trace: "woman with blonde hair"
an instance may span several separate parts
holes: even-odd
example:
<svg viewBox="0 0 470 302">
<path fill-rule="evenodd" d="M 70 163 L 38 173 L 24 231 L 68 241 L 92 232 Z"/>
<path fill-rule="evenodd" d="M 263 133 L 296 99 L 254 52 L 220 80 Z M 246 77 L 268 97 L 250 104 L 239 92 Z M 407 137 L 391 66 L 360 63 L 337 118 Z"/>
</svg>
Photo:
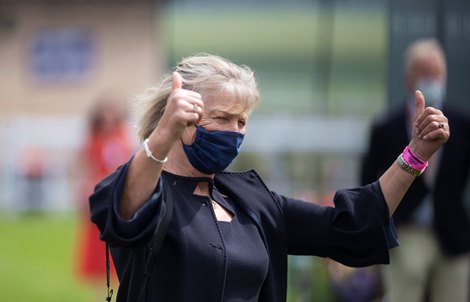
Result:
<svg viewBox="0 0 470 302">
<path fill-rule="evenodd" d="M 145 104 L 139 130 L 142 147 L 127 163 L 99 183 L 90 199 L 93 220 L 101 230 L 101 238 L 109 243 L 120 282 L 117 301 L 285 301 L 287 288 L 287 258 L 289 254 L 329 257 L 350 266 L 362 266 L 389 262 L 388 250 L 398 244 L 390 218 L 413 180 L 423 171 L 427 160 L 449 137 L 447 120 L 438 109 L 424 108 L 424 97 L 416 92 L 416 115 L 412 141 L 398 159 L 378 181 L 360 188 L 338 191 L 334 199 L 335 207 L 324 207 L 283 196 L 270 190 L 255 171 L 239 172 L 224 171 L 238 154 L 247 129 L 249 115 L 259 102 L 259 94 L 253 72 L 247 67 L 237 65 L 223 58 L 211 55 L 198 55 L 181 60 L 173 74 L 165 76 L 158 86 L 147 91 L 142 100 Z"/>
</svg>

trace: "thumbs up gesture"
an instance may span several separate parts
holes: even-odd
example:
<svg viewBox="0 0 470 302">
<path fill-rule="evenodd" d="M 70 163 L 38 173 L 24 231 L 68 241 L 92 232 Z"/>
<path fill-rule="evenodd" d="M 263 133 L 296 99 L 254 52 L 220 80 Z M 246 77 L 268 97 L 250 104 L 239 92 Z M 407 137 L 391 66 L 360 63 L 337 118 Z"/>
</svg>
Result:
<svg viewBox="0 0 470 302">
<path fill-rule="evenodd" d="M 201 117 L 204 109 L 204 104 L 199 93 L 189 90 L 183 88 L 183 78 L 178 72 L 174 72 L 172 76 L 172 89 L 166 104 L 165 110 L 158 124 L 158 132 L 165 135 L 168 140 L 173 141 L 180 139 L 185 129 L 190 125 L 197 124 Z"/>
<path fill-rule="evenodd" d="M 432 107 L 425 107 L 425 100 L 421 91 L 417 90 L 415 93 L 415 104 L 416 108 L 412 132 L 412 139 L 410 143 L 410 147 L 412 151 L 423 159 L 428 160 L 439 148 L 442 144 L 446 143 L 450 135 L 450 131 L 448 121 L 441 111 Z"/>
</svg>

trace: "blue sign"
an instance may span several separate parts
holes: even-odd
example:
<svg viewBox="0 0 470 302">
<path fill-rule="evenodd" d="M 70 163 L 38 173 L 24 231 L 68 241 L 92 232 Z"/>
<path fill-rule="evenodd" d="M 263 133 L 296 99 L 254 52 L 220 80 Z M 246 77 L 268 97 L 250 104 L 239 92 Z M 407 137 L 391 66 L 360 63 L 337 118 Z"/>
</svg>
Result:
<svg viewBox="0 0 470 302">
<path fill-rule="evenodd" d="M 32 40 L 29 51 L 29 66 L 34 78 L 43 81 L 67 81 L 80 80 L 87 76 L 93 68 L 95 49 L 91 31 L 86 29 L 78 28 L 48 28 L 40 31 L 35 34 Z"/>
</svg>

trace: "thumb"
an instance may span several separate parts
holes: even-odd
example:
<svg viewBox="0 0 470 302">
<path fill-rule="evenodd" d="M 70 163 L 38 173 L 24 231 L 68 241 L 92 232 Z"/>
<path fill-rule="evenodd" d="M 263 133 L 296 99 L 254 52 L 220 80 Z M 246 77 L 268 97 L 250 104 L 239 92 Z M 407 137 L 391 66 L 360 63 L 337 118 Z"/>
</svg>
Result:
<svg viewBox="0 0 470 302">
<path fill-rule="evenodd" d="M 172 75 L 172 90 L 178 89 L 182 88 L 183 84 L 183 79 L 181 75 L 177 72 L 175 70 Z"/>
<path fill-rule="evenodd" d="M 415 117 L 417 117 L 423 113 L 424 111 L 425 105 L 425 101 L 424 96 L 421 91 L 417 90 L 416 89 L 415 96 L 415 106 L 416 110 L 415 113 Z"/>
</svg>

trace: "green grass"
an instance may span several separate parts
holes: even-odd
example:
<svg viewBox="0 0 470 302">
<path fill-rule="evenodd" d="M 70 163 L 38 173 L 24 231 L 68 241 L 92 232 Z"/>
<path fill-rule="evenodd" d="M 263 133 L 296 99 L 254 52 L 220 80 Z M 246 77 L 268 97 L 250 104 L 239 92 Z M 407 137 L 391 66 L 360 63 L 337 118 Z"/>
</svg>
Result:
<svg viewBox="0 0 470 302">
<path fill-rule="evenodd" d="M 76 255 L 78 221 L 73 215 L 61 216 L 51 216 L 51 215 L 8 218 L 3 214 L 0 218 L 0 285 L 1 301 L 12 302 L 20 301 L 49 302 L 79 302 L 104 301 L 106 291 L 105 282 L 97 285 L 103 291 L 98 294 L 91 288 L 79 282 L 74 271 L 74 263 Z M 308 257 L 290 258 L 291 265 L 289 277 L 289 294 L 288 301 L 305 301 L 302 297 L 313 297 L 307 301 L 332 301 L 332 294 L 327 284 L 325 269 L 320 259 Z M 117 286 L 111 286 L 116 290 Z M 304 263 L 300 266 L 295 264 Z M 115 297 L 111 300 L 115 302 Z"/>
<path fill-rule="evenodd" d="M 37 302 L 46 301 L 50 302 L 59 301 L 93 301 L 94 291 L 80 283 L 74 273 L 74 263 L 76 255 L 75 247 L 77 243 L 77 222 L 74 216 L 68 216 L 39 216 L 9 219 L 4 217 L 0 219 L 0 291 L 2 301 L 33 301 Z M 103 282 L 103 302 L 105 291 L 105 282 Z"/>
</svg>

